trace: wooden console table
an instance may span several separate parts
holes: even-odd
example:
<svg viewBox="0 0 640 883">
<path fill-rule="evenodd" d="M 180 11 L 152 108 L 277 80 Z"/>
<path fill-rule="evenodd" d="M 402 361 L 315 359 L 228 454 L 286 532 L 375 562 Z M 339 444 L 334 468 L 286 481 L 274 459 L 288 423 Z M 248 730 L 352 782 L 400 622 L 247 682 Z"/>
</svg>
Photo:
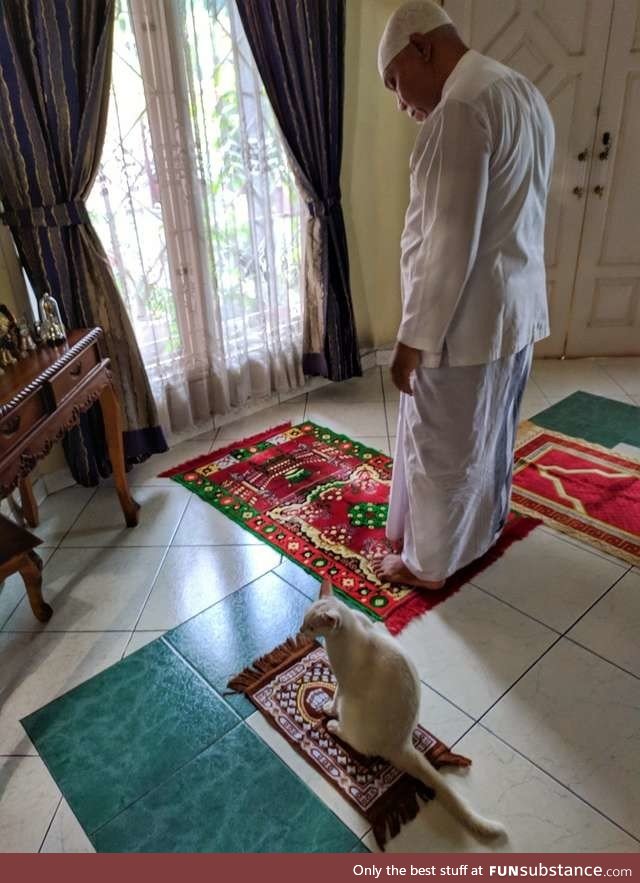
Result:
<svg viewBox="0 0 640 883">
<path fill-rule="evenodd" d="M 37 510 L 28 479 L 29 474 L 35 466 L 79 419 L 81 414 L 98 400 L 103 414 L 106 440 L 116 488 L 127 526 L 134 527 L 138 522 L 138 505 L 131 496 L 126 478 L 122 434 L 123 428 L 120 405 L 112 383 L 109 360 L 102 358 L 99 348 L 100 328 L 70 331 L 67 343 L 59 347 L 42 348 L 8 369 L 0 377 L 0 499 L 20 485 L 26 519 L 31 526 L 37 526 Z"/>
</svg>

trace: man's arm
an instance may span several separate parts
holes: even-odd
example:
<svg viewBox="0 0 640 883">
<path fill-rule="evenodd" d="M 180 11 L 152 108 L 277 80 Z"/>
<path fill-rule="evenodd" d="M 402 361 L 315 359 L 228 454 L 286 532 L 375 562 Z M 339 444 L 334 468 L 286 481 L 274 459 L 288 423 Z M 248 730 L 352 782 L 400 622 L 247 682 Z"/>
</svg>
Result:
<svg viewBox="0 0 640 883">
<path fill-rule="evenodd" d="M 397 338 L 398 343 L 392 364 L 392 375 L 395 385 L 404 392 L 410 392 L 409 375 L 419 365 L 422 352 L 440 355 L 447 333 L 476 258 L 487 193 L 491 147 L 488 132 L 473 107 L 456 101 L 446 103 L 441 118 L 436 151 L 430 144 L 418 163 L 415 174 L 422 183 L 424 198 L 422 214 L 422 246 L 413 258 L 409 276 L 404 279 L 403 315 Z"/>
</svg>

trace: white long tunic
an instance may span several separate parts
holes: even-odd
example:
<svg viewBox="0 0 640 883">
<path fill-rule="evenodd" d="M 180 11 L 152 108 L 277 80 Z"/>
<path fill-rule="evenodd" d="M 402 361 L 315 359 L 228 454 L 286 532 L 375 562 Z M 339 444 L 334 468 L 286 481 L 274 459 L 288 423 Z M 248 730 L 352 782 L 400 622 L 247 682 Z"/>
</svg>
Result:
<svg viewBox="0 0 640 883">
<path fill-rule="evenodd" d="M 554 127 L 547 105 L 537 89 L 523 76 L 491 59 L 469 49 L 446 81 L 441 102 L 421 127 L 411 160 L 411 195 L 403 232 L 401 264 L 403 311 L 398 340 L 423 351 L 422 365 L 439 367 L 445 345 L 450 366 L 484 364 L 514 353 L 549 334 L 544 258 L 545 209 L 554 148 Z"/>
<path fill-rule="evenodd" d="M 411 195 L 402 242 L 403 315 L 398 340 L 423 352 L 421 365 L 412 377 L 413 397 L 402 395 L 387 531 L 390 540 L 404 539 L 403 562 L 416 576 L 435 583 L 484 554 L 497 538 L 508 514 L 514 441 L 521 399 L 529 373 L 533 344 L 549 332 L 544 263 L 544 219 L 554 144 L 553 126 L 547 106 L 535 87 L 519 74 L 471 50 L 464 55 L 445 84 L 442 101 L 421 128 L 411 162 Z"/>
<path fill-rule="evenodd" d="M 517 353 L 484 365 L 430 368 L 422 366 L 417 369 L 412 381 L 413 396 L 401 395 L 398 430 L 387 529 L 388 539 L 405 541 L 401 559 L 413 574 L 427 581 L 436 582 L 446 578 L 484 554 L 497 539 L 507 518 L 510 501 L 514 444 L 522 395 L 529 375 L 533 346 L 529 345 Z"/>
</svg>

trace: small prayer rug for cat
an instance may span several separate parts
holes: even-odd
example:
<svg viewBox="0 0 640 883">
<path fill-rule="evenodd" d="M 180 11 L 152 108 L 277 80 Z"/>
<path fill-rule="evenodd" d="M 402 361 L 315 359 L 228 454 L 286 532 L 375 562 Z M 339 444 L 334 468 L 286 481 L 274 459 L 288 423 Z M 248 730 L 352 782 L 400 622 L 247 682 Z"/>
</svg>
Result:
<svg viewBox="0 0 640 883">
<path fill-rule="evenodd" d="M 520 426 L 517 445 L 512 498 L 512 509 L 527 516 L 534 516 L 553 528 L 577 538 L 623 560 L 636 565 L 640 564 L 640 461 L 616 453 L 610 449 L 544 429 L 528 421 Z"/>
<path fill-rule="evenodd" d="M 354 808 L 370 822 L 377 844 L 382 849 L 389 838 L 396 836 L 402 825 L 414 819 L 420 808 L 418 797 L 426 801 L 434 797 L 433 790 L 380 758 L 364 758 L 326 730 L 327 715 L 321 710 L 332 698 L 337 686 L 325 650 L 316 642 L 299 636 L 286 642 L 233 678 L 228 685 L 231 690 L 245 694 L 268 721 L 314 769 L 330 782 Z M 466 767 L 472 763 L 468 758 L 451 752 L 441 741 L 419 725 L 412 736 L 415 747 L 437 768 L 446 765 Z"/>
<path fill-rule="evenodd" d="M 328 578 L 342 599 L 384 623 L 392 634 L 398 634 L 411 620 L 442 602 L 478 573 L 499 557 L 511 543 L 526 536 L 539 521 L 512 515 L 498 543 L 482 558 L 452 577 L 441 591 L 429 592 L 379 581 L 373 566 L 391 550 L 385 534 L 393 459 L 359 442 L 309 422 L 294 426 L 287 424 L 235 443 L 162 473 L 189 489 L 235 522 L 274 547 L 319 579 Z"/>
</svg>

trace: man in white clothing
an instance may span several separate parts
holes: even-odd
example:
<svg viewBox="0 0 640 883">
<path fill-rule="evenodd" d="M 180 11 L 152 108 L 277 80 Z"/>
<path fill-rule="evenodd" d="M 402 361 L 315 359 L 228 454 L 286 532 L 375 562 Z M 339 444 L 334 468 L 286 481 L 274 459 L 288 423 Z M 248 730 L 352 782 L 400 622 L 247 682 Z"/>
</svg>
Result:
<svg viewBox="0 0 640 883">
<path fill-rule="evenodd" d="M 533 344 L 549 334 L 544 261 L 545 209 L 553 159 L 554 133 L 549 109 L 537 89 L 522 75 L 466 47 L 443 9 L 429 0 L 411 0 L 391 15 L 380 44 L 378 66 L 386 87 L 396 94 L 399 108 L 421 124 L 411 160 L 410 198 L 401 245 L 402 317 L 391 367 L 392 380 L 401 393 L 397 443 L 387 533 L 397 551 L 378 564 L 379 579 L 437 590 L 451 574 L 485 553 L 500 535 L 509 511 L 514 443 L 521 398 L 530 372 Z"/>
</svg>

